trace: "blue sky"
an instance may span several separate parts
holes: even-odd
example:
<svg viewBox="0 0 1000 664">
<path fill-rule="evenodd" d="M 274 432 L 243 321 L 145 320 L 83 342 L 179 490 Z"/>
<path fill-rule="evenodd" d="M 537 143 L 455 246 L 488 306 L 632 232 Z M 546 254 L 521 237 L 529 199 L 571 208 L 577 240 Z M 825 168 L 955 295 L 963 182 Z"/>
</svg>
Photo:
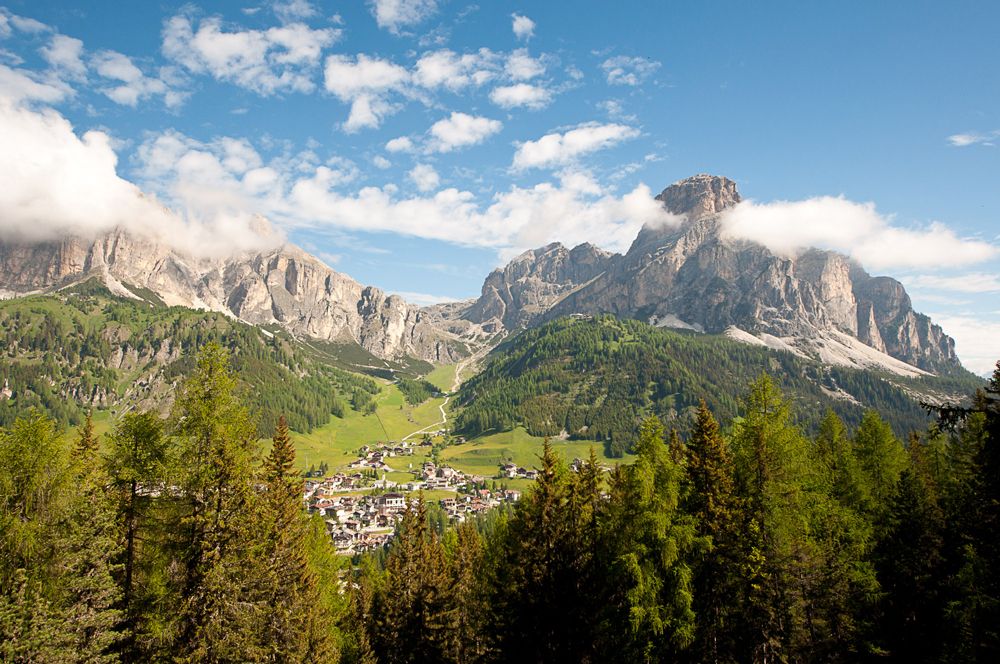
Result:
<svg viewBox="0 0 1000 664">
<path fill-rule="evenodd" d="M 16 143 L 2 166 L 9 193 L 0 195 L 6 234 L 26 237 L 101 229 L 102 225 L 158 215 L 120 202 L 133 182 L 182 220 L 170 237 L 213 252 L 251 247 L 245 228 L 251 215 L 263 215 L 296 242 L 352 277 L 418 301 L 475 296 L 487 271 L 525 249 L 554 241 L 595 243 L 622 252 L 643 223 L 663 220 L 648 198 L 673 181 L 703 171 L 732 177 L 751 200 L 732 228 L 786 252 L 811 243 L 851 253 L 874 272 L 892 274 L 906 284 L 918 309 L 930 313 L 957 339 L 959 354 L 969 367 L 984 373 L 1000 355 L 1000 144 L 1000 43 L 994 32 L 1000 16 L 997 3 L 489 2 L 414 0 L 173 3 L 32 2 L 7 2 L 0 16 L 0 97 L 6 99 L 0 137 Z"/>
</svg>

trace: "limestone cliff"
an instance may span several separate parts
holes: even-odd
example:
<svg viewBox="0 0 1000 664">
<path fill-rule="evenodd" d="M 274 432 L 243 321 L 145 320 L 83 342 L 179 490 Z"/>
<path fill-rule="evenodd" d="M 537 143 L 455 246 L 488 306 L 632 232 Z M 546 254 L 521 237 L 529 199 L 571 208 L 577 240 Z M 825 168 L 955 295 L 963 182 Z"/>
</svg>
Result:
<svg viewBox="0 0 1000 664">
<path fill-rule="evenodd" d="M 727 237 L 722 231 L 721 214 L 742 201 L 734 182 L 722 177 L 699 175 L 670 185 L 657 197 L 671 213 L 687 217 L 679 227 L 643 227 L 625 256 L 602 254 L 590 270 L 581 270 L 573 279 L 553 271 L 544 257 L 559 251 L 554 245 L 522 255 L 504 269 L 495 271 L 487 279 L 480 298 L 465 315 L 479 322 L 491 315 L 509 329 L 564 315 L 609 313 L 673 327 L 684 327 L 710 333 L 736 331 L 774 346 L 837 363 L 879 367 L 906 373 L 914 367 L 935 373 L 959 366 L 952 339 L 927 317 L 914 311 L 901 283 L 888 277 L 872 277 L 844 254 L 810 248 L 794 257 L 780 256 L 761 244 Z"/>
<path fill-rule="evenodd" d="M 367 287 L 340 273 L 293 245 L 285 245 L 266 252 L 243 254 L 219 260 L 185 257 L 165 245 L 118 230 L 89 241 L 77 238 L 31 245 L 0 243 L 0 290 L 7 296 L 49 291 L 98 275 L 116 294 L 128 296 L 150 290 L 167 304 L 221 311 L 255 325 L 277 324 L 297 335 L 332 341 L 353 341 L 380 358 L 410 356 L 432 361 L 455 361 L 463 351 L 450 334 L 431 325 L 419 309 L 372 286 Z"/>
</svg>

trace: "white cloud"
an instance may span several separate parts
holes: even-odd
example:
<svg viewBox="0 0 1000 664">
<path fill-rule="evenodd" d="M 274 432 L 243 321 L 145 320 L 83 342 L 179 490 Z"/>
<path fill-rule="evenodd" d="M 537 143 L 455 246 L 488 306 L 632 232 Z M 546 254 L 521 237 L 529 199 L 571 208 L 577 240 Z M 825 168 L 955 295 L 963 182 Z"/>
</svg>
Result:
<svg viewBox="0 0 1000 664">
<path fill-rule="evenodd" d="M 957 353 L 966 368 L 980 375 L 991 375 L 1000 357 L 1000 322 L 985 320 L 966 315 L 952 315 L 935 313 L 930 315 L 933 320 L 955 339 Z"/>
<path fill-rule="evenodd" d="M 530 168 L 540 168 L 564 165 L 572 162 L 584 155 L 599 150 L 608 148 L 639 135 L 639 131 L 633 127 L 617 124 L 586 123 L 564 133 L 554 133 L 548 134 L 535 141 L 528 141 L 521 144 L 515 154 L 512 166 L 516 171 Z"/>
<path fill-rule="evenodd" d="M 388 102 L 387 95 L 392 92 L 404 90 L 411 76 L 405 68 L 386 60 L 359 54 L 354 58 L 340 54 L 327 57 L 324 77 L 326 89 L 341 100 L 351 104 L 350 114 L 344 125 L 345 131 L 352 132 L 364 128 L 377 128 L 384 118 L 397 108 Z"/>
<path fill-rule="evenodd" d="M 482 85 L 495 77 L 499 58 L 495 53 L 485 48 L 473 53 L 459 54 L 447 49 L 424 53 L 416 63 L 413 73 L 413 82 L 417 85 L 430 89 L 444 87 L 452 91 L 457 91 L 471 85 L 478 86 Z"/>
<path fill-rule="evenodd" d="M 129 57 L 114 51 L 102 51 L 94 56 L 92 63 L 94 70 L 102 77 L 114 82 L 112 85 L 100 88 L 101 92 L 117 103 L 135 108 L 140 100 L 155 96 L 162 96 L 168 107 L 175 107 L 181 104 L 187 96 L 184 92 L 173 90 L 160 78 L 148 77 L 137 67 Z"/>
<path fill-rule="evenodd" d="M 26 70 L 14 69 L 0 63 L 0 98 L 15 103 L 34 101 L 49 103 L 59 102 L 72 95 L 72 90 L 59 80 L 51 77 L 47 78 Z"/>
<path fill-rule="evenodd" d="M 378 168 L 383 170 L 391 167 L 392 163 L 386 158 L 380 155 L 376 155 L 372 160 L 372 163 Z"/>
<path fill-rule="evenodd" d="M 721 218 L 726 235 L 733 238 L 746 239 L 760 243 L 783 255 L 793 256 L 804 247 L 816 247 L 835 250 L 851 256 L 867 267 L 875 269 L 961 266 L 985 261 L 1000 254 L 1000 249 L 984 241 L 959 237 L 943 224 L 935 222 L 924 228 L 904 228 L 892 225 L 891 218 L 880 215 L 872 203 L 859 204 L 840 197 L 820 197 L 796 202 L 780 201 L 764 204 L 746 201 L 724 212 Z"/>
<path fill-rule="evenodd" d="M 39 241 L 63 238 L 69 235 L 89 237 L 119 227 L 156 238 L 197 255 L 224 253 L 259 245 L 263 238 L 250 231 L 251 216 L 245 213 L 222 217 L 179 216 L 161 205 L 154 197 L 143 195 L 135 185 L 119 177 L 116 172 L 117 156 L 112 147 L 113 139 L 101 131 L 88 131 L 79 137 L 65 118 L 52 109 L 31 110 L 4 98 L 0 102 L 0 133 L 6 137 L 4 148 L 0 153 L 0 178 L 6 185 L 0 189 L 0 238 L 11 241 Z"/>
<path fill-rule="evenodd" d="M 437 189 L 440 183 L 440 178 L 438 173 L 431 165 L 425 164 L 418 164 L 407 174 L 411 180 L 421 192 L 428 192 Z"/>
<path fill-rule="evenodd" d="M 490 98 L 493 103 L 504 108 L 524 107 L 535 110 L 545 108 L 551 101 L 552 95 L 549 90 L 541 86 L 537 86 L 524 83 L 519 83 L 512 85 L 495 88 L 490 94 Z"/>
<path fill-rule="evenodd" d="M 623 56 L 614 56 L 602 62 L 601 67 L 605 72 L 608 84 L 636 86 L 640 84 L 661 66 L 660 62 L 647 58 Z"/>
<path fill-rule="evenodd" d="M 392 139 L 387 142 L 385 146 L 386 150 L 393 153 L 406 152 L 411 152 L 415 149 L 412 140 L 408 137 L 403 136 Z"/>
<path fill-rule="evenodd" d="M 963 133 L 952 135 L 947 139 L 952 146 L 959 147 L 966 147 L 971 145 L 980 144 L 989 146 L 993 146 L 996 139 L 1000 138 L 1000 130 L 994 130 L 982 133 L 977 132 Z"/>
<path fill-rule="evenodd" d="M 311 18 L 319 14 L 317 10 L 308 0 L 284 0 L 275 3 L 272 8 L 276 16 L 284 23 L 289 23 L 304 19 Z"/>
<path fill-rule="evenodd" d="M 518 49 L 509 54 L 505 66 L 505 72 L 512 80 L 517 81 L 529 80 L 545 73 L 545 67 L 541 60 L 534 58 L 528 53 L 527 49 Z"/>
<path fill-rule="evenodd" d="M 512 15 L 512 28 L 515 38 L 527 40 L 533 36 L 536 25 L 534 21 L 528 17 L 514 13 Z"/>
<path fill-rule="evenodd" d="M 54 34 L 47 46 L 43 46 L 40 50 L 42 56 L 52 68 L 75 79 L 83 79 L 86 75 L 86 66 L 82 60 L 83 50 L 83 41 L 60 34 Z"/>
<path fill-rule="evenodd" d="M 452 112 L 449 117 L 435 122 L 428 131 L 431 137 L 426 148 L 432 152 L 449 152 L 459 148 L 466 147 L 480 143 L 501 130 L 503 125 L 500 121 L 480 116 L 474 116 L 460 112 Z"/>
<path fill-rule="evenodd" d="M 395 34 L 399 34 L 400 29 L 420 23 L 436 11 L 437 7 L 436 0 L 369 0 L 370 7 L 379 27 L 386 29 Z"/>
<path fill-rule="evenodd" d="M 331 45 L 340 37 L 341 31 L 337 29 L 313 29 L 301 23 L 292 23 L 264 30 L 225 30 L 219 17 L 205 18 L 196 28 L 188 17 L 179 15 L 168 20 L 164 25 L 162 50 L 165 56 L 198 74 L 208 74 L 219 80 L 226 81 L 265 96 L 286 91 L 309 93 L 315 89 L 313 75 L 320 61 L 322 50 Z"/>
<path fill-rule="evenodd" d="M 951 276 L 929 275 L 918 275 L 903 279 L 907 284 L 917 289 L 923 289 L 942 290 L 966 293 L 987 293 L 1000 292 L 1000 278 L 997 274 L 978 272 Z"/>
</svg>

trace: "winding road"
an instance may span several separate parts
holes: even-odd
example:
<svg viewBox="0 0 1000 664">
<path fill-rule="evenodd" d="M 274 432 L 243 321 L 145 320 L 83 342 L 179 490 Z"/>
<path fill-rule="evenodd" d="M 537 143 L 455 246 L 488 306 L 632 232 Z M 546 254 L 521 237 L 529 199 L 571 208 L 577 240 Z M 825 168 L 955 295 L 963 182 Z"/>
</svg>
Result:
<svg viewBox="0 0 1000 664">
<path fill-rule="evenodd" d="M 455 378 L 450 391 L 443 402 L 438 406 L 441 413 L 441 420 L 411 433 L 402 438 L 401 441 L 405 441 L 415 436 L 439 429 L 447 424 L 447 416 L 445 408 L 454 394 L 460 386 L 462 381 L 462 372 L 466 367 L 480 359 L 491 350 L 492 346 L 484 346 L 473 354 L 463 360 L 456 365 Z"/>
</svg>

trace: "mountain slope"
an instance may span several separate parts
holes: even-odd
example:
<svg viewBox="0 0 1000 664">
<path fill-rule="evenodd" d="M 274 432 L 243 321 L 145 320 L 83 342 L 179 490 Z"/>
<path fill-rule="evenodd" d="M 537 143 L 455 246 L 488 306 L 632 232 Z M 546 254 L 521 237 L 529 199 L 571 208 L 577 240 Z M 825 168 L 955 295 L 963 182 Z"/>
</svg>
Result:
<svg viewBox="0 0 1000 664">
<path fill-rule="evenodd" d="M 457 419 L 457 429 L 470 437 L 492 430 L 506 430 L 522 425 L 534 435 L 559 435 L 605 442 L 607 449 L 619 454 L 631 446 L 641 418 L 654 413 L 669 422 L 686 418 L 702 398 L 721 419 L 728 420 L 739 414 L 739 400 L 744 387 L 762 372 L 772 373 L 788 396 L 796 402 L 807 426 L 815 424 L 829 406 L 847 422 L 856 425 L 866 407 L 880 411 L 902 437 L 911 430 L 924 429 L 931 419 L 918 401 L 953 399 L 971 392 L 982 383 L 970 375 L 957 378 L 923 376 L 908 378 L 823 364 L 785 352 L 739 343 L 723 336 L 660 329 L 638 321 L 602 316 L 594 319 L 576 318 L 559 319 L 525 331 L 500 345 L 491 355 L 485 369 L 463 385 L 456 400 L 463 408 Z"/>
<path fill-rule="evenodd" d="M 294 335 L 357 345 L 378 358 L 389 359 L 413 356 L 424 360 L 444 362 L 456 360 L 467 351 L 450 333 L 430 325 L 420 310 L 397 297 L 370 286 L 366 287 L 332 269 L 292 244 L 267 251 L 241 254 L 224 259 L 199 258 L 181 254 L 162 243 L 117 230 L 90 241 L 72 237 L 62 241 L 28 245 L 0 243 L 0 295 L 13 296 L 52 291 L 96 276 L 115 294 L 134 298 L 150 291 L 166 304 L 222 312 L 254 325 L 277 324 Z"/>
<path fill-rule="evenodd" d="M 54 295 L 30 296 L 0 303 L 0 342 L 6 350 L 0 361 L 0 427 L 8 424 L 32 407 L 41 408 L 64 423 L 78 423 L 87 409 L 98 408 L 118 413 L 137 407 L 168 411 L 177 382 L 193 368 L 197 349 L 208 341 L 217 341 L 230 351 L 232 361 L 260 416 L 260 434 L 269 436 L 280 414 L 286 415 L 292 428 L 305 433 L 339 415 L 352 405 L 360 407 L 381 388 L 371 379 L 337 368 L 323 350 L 307 346 L 277 328 L 272 332 L 239 322 L 219 313 L 163 306 L 115 296 L 94 278 Z"/>
<path fill-rule="evenodd" d="M 902 284 L 889 277 L 873 277 L 852 260 L 836 252 L 810 249 L 793 258 L 782 257 L 759 244 L 726 236 L 721 216 L 742 200 L 734 182 L 722 177 L 699 175 L 671 185 L 657 197 L 671 213 L 687 218 L 679 227 L 644 227 L 625 255 L 603 255 L 595 268 L 575 281 L 560 277 L 573 269 L 555 273 L 541 261 L 526 259 L 532 252 L 516 259 L 508 268 L 491 274 L 480 298 L 463 314 L 469 321 L 482 322 L 482 311 L 490 311 L 496 293 L 520 291 L 520 296 L 504 302 L 502 321 L 509 331 L 566 315 L 608 313 L 664 326 L 687 328 L 710 333 L 725 333 L 835 364 L 892 371 L 908 375 L 961 371 L 952 340 L 927 317 L 914 311 Z M 578 251 L 549 245 L 541 252 L 571 256 Z M 535 305 L 523 312 L 516 305 L 527 300 Z"/>
</svg>

